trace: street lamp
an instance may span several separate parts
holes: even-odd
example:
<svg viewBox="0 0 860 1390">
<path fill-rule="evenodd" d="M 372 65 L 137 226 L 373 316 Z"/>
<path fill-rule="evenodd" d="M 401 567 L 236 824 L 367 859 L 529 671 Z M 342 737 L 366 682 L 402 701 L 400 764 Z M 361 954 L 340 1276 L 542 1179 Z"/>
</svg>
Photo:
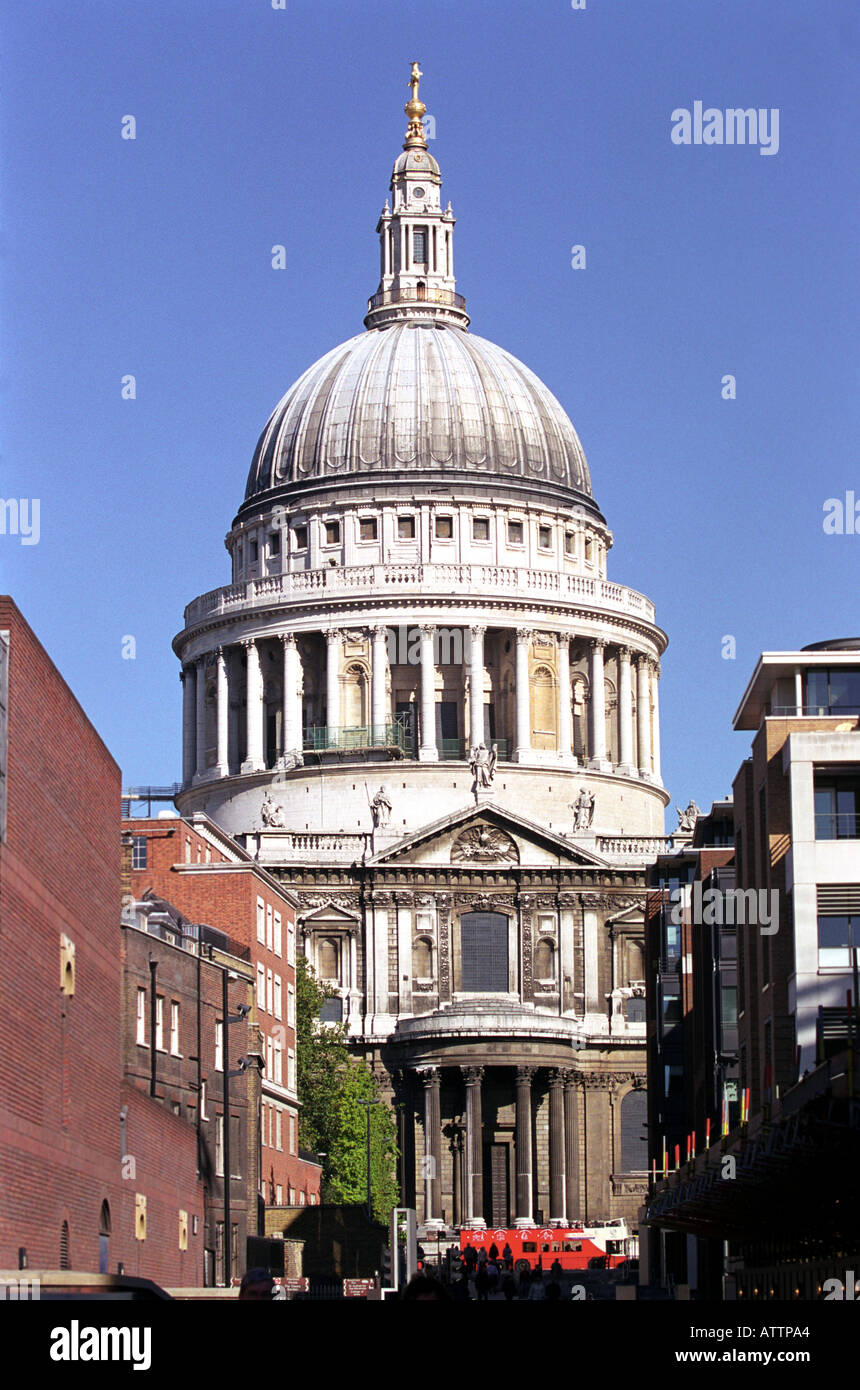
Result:
<svg viewBox="0 0 860 1390">
<path fill-rule="evenodd" d="M 372 1220 L 371 1181 L 371 1157 L 370 1134 L 370 1122 L 371 1106 L 380 1104 L 379 1099 L 359 1099 L 358 1104 L 366 1108 L 366 1203 L 368 1220 Z"/>
</svg>

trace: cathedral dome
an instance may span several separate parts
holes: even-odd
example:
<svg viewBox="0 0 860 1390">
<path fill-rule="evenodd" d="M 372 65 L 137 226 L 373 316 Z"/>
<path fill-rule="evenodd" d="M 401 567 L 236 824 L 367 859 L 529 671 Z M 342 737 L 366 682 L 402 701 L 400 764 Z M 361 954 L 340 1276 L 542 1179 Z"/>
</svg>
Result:
<svg viewBox="0 0 860 1390">
<path fill-rule="evenodd" d="M 420 317 L 420 305 L 414 305 L 413 317 L 359 334 L 325 354 L 298 379 L 275 408 L 257 444 L 246 488 L 246 503 L 264 493 L 296 488 L 312 480 L 355 474 L 391 474 L 398 471 L 444 474 L 493 475 L 559 488 L 591 502 L 591 484 L 584 451 L 573 426 L 559 402 L 533 372 L 504 349 L 461 328 Z"/>
</svg>

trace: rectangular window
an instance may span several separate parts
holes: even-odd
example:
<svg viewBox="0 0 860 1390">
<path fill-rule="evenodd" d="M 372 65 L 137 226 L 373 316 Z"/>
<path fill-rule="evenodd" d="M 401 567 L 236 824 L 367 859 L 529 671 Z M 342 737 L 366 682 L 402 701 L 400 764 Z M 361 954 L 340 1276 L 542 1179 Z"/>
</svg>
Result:
<svg viewBox="0 0 860 1390">
<path fill-rule="evenodd" d="M 281 1042 L 275 1039 L 273 1051 L 274 1074 L 273 1079 L 276 1084 L 283 1085 L 283 1056 Z"/>
<path fill-rule="evenodd" d="M 215 1168 L 216 1176 L 224 1176 L 224 1120 L 222 1114 L 217 1114 L 215 1120 Z"/>
<path fill-rule="evenodd" d="M 200 1097 L 200 1116 L 201 1120 L 208 1120 L 207 1105 L 207 1084 L 205 1080 L 201 1082 Z"/>
<path fill-rule="evenodd" d="M 268 949 L 272 951 L 273 941 L 273 910 L 271 905 L 267 903 L 266 910 L 266 944 Z"/>
<path fill-rule="evenodd" d="M 280 958 L 282 954 L 282 918 L 280 913 L 275 910 L 273 919 L 274 925 L 273 953 Z"/>
<path fill-rule="evenodd" d="M 293 984 L 288 984 L 287 989 L 287 1023 L 289 1027 L 294 1028 L 296 1023 L 295 990 Z"/>
<path fill-rule="evenodd" d="M 325 534 L 325 541 L 326 545 L 334 545 L 340 543 L 340 521 L 327 521 L 324 526 Z"/>
<path fill-rule="evenodd" d="M 296 1153 L 296 1118 L 294 1114 L 290 1112 L 289 1119 L 289 1153 L 295 1155 Z"/>
<path fill-rule="evenodd" d="M 437 515 L 435 519 L 435 536 L 439 539 L 451 539 L 453 536 L 453 517 L 449 515 L 441 516 Z"/>
<path fill-rule="evenodd" d="M 519 545 L 523 544 L 524 533 L 523 522 L 515 520 L 509 520 L 507 527 L 507 535 L 509 544 Z"/>
<path fill-rule="evenodd" d="M 280 554 L 281 544 L 280 532 L 274 531 L 269 533 L 268 542 L 270 556 L 276 556 Z"/>
<path fill-rule="evenodd" d="M 147 868 L 147 838 L 144 836 L 133 836 L 132 859 L 132 869 L 138 870 Z"/>
<path fill-rule="evenodd" d="M 308 529 L 306 525 L 298 525 L 293 528 L 294 548 L 297 550 L 306 550 L 308 546 Z"/>
<path fill-rule="evenodd" d="M 265 986 L 266 982 L 265 975 L 265 968 L 262 963 L 258 963 L 257 968 L 256 986 L 257 1006 L 259 1010 L 265 1011 Z"/>
<path fill-rule="evenodd" d="M 249 542 L 249 558 L 251 563 L 256 563 L 258 559 L 258 541 L 252 537 Z"/>
<path fill-rule="evenodd" d="M 472 532 L 473 540 L 478 541 L 488 541 L 490 537 L 489 528 L 489 517 L 474 517 L 472 523 Z"/>
<path fill-rule="evenodd" d="M 156 1047 L 158 1051 L 164 1051 L 164 1000 L 163 996 L 156 996 L 156 1018 L 155 1025 Z"/>
<path fill-rule="evenodd" d="M 860 947 L 860 915 L 846 914 L 818 915 L 818 968 L 850 970 L 852 966 L 852 947 Z"/>
<path fill-rule="evenodd" d="M 265 1039 L 266 1063 L 266 1070 L 269 1077 L 273 1077 L 274 1069 L 274 1051 L 273 1038 L 270 1036 Z"/>
<path fill-rule="evenodd" d="M 413 232 L 413 263 L 420 265 L 426 265 L 427 259 L 427 236 L 426 229 L 420 229 L 416 228 Z"/>
<path fill-rule="evenodd" d="M 267 969 L 266 974 L 266 1009 L 268 1013 L 273 1014 L 273 973 L 271 969 Z"/>
<path fill-rule="evenodd" d="M 170 1010 L 170 1051 L 173 1056 L 180 1056 L 179 1018 L 180 1007 L 178 1001 L 171 1001 Z"/>
<path fill-rule="evenodd" d="M 276 974 L 273 981 L 273 1009 L 274 1017 L 279 1020 L 282 1018 L 282 981 L 280 976 Z"/>
<path fill-rule="evenodd" d="M 276 1186 L 276 1204 L 279 1206 L 283 1205 L 283 1190 L 282 1185 L 278 1184 Z"/>
<path fill-rule="evenodd" d="M 262 944 L 265 944 L 265 905 L 263 899 L 258 897 L 256 901 L 257 921 L 257 941 Z"/>
<path fill-rule="evenodd" d="M 814 787 L 815 838 L 821 840 L 852 839 L 860 838 L 860 780 L 855 776 L 815 775 Z"/>
<path fill-rule="evenodd" d="M 280 1108 L 276 1108 L 275 1113 L 275 1146 L 280 1152 L 283 1148 L 282 1135 L 282 1112 Z"/>
<path fill-rule="evenodd" d="M 508 941 L 508 918 L 502 913 L 466 913 L 461 917 L 462 989 L 466 992 L 507 992 L 509 985 Z"/>
<path fill-rule="evenodd" d="M 363 517 L 359 519 L 359 539 L 362 541 L 375 541 L 377 538 L 377 519 L 374 517 Z"/>
<path fill-rule="evenodd" d="M 567 555 L 571 555 L 575 554 L 575 544 L 576 538 L 574 532 L 565 532 L 565 552 Z"/>
<path fill-rule="evenodd" d="M 403 540 L 413 540 L 416 534 L 415 521 L 415 517 L 410 515 L 402 515 L 397 517 L 397 523 L 398 539 Z"/>
<path fill-rule="evenodd" d="M 287 934 L 287 948 L 288 952 L 287 959 L 289 965 L 295 966 L 296 960 L 296 956 L 295 949 L 296 945 L 295 934 L 295 927 L 294 923 L 289 923 Z"/>
<path fill-rule="evenodd" d="M 148 1046 L 146 1034 L 146 989 L 142 987 L 138 987 L 137 991 L 136 1008 L 136 1040 L 139 1045 Z"/>
<path fill-rule="evenodd" d="M 552 540 L 551 527 L 542 525 L 538 529 L 538 542 L 540 548 L 547 549 L 551 549 Z"/>
<path fill-rule="evenodd" d="M 287 1084 L 289 1090 L 295 1091 L 296 1087 L 296 1063 L 295 1054 L 293 1049 L 288 1049 Z"/>
<path fill-rule="evenodd" d="M 224 1026 L 222 1020 L 216 1020 L 215 1029 L 215 1069 L 221 1071 L 224 1069 Z"/>
</svg>

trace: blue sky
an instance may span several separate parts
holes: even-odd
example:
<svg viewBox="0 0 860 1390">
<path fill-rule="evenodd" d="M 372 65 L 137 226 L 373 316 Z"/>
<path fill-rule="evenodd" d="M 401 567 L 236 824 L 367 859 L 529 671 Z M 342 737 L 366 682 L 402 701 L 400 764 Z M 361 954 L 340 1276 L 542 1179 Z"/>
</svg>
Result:
<svg viewBox="0 0 860 1390">
<path fill-rule="evenodd" d="M 445 187 L 457 217 L 455 269 L 477 333 L 511 350 L 543 378 L 573 418 L 589 459 L 596 497 L 616 536 L 609 576 L 649 594 L 670 640 L 661 685 L 664 780 L 678 804 L 726 795 L 750 736 L 732 733 L 730 720 L 759 652 L 857 633 L 859 535 L 825 535 L 823 502 L 860 488 L 857 460 L 857 69 L 860 23 L 850 0 L 722 0 L 587 0 L 583 11 L 562 0 L 436 3 L 300 0 L 154 0 L 132 5 L 9 0 L 0 62 L 0 212 L 2 216 L 1 496 L 40 499 L 40 543 L 0 535 L 0 588 L 9 589 L 120 763 L 127 784 L 170 782 L 180 773 L 180 687 L 170 643 L 189 599 L 230 579 L 223 537 L 241 500 L 255 441 L 272 407 L 306 365 L 356 331 L 377 280 L 376 220 L 403 137 L 410 62 L 418 57 Z M 779 149 L 671 143 L 671 112 L 700 100 L 707 106 L 779 109 Z M 287 270 L 271 269 L 271 246 L 287 247 Z M 135 374 L 137 399 L 121 399 L 123 374 Z M 586 246 L 586 269 L 571 269 L 572 244 Z M 136 140 L 121 140 L 122 117 L 136 117 Z M 736 400 L 721 399 L 724 375 L 736 376 Z M 721 657 L 726 634 L 736 638 L 736 660 Z M 127 635 L 136 638 L 136 659 L 121 656 Z"/>
</svg>

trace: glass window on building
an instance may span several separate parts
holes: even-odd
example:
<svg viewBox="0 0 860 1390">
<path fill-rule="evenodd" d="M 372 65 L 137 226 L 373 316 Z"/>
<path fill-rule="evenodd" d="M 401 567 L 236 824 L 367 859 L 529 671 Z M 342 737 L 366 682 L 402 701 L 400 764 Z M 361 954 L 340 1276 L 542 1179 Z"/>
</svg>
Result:
<svg viewBox="0 0 860 1390">
<path fill-rule="evenodd" d="M 462 990 L 466 992 L 507 992 L 509 985 L 508 950 L 508 920 L 505 915 L 497 913 L 466 913 L 461 920 L 461 950 Z"/>
<path fill-rule="evenodd" d="M 144 836 L 133 836 L 132 861 L 132 868 L 136 870 L 147 868 L 147 838 Z"/>
<path fill-rule="evenodd" d="M 848 970 L 852 969 L 852 947 L 860 948 L 860 915 L 840 914 L 842 915 L 818 915 L 818 968 Z"/>
<path fill-rule="evenodd" d="M 860 838 L 860 778 L 849 776 L 821 774 L 815 774 L 814 788 L 815 838 L 821 840 L 850 839 Z"/>
</svg>

